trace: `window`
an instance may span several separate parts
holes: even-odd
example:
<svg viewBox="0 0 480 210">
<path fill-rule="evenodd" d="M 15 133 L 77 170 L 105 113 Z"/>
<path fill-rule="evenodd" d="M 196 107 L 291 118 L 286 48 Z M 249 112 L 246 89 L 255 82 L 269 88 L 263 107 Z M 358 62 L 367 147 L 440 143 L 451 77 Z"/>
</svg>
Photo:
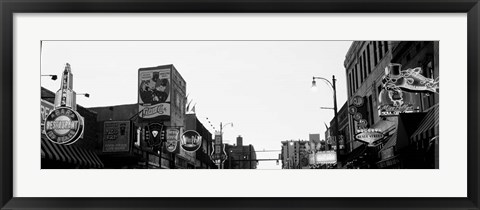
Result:
<svg viewBox="0 0 480 210">
<path fill-rule="evenodd" d="M 349 93 L 351 97 L 353 94 L 353 86 L 352 82 L 353 83 L 352 77 L 352 73 L 351 71 L 352 71 L 351 69 L 348 77 L 349 77 Z"/>
<path fill-rule="evenodd" d="M 366 51 L 363 51 L 363 65 L 364 77 L 364 81 L 367 77 L 367 74 L 368 70 L 367 70 L 366 55 Z"/>
<path fill-rule="evenodd" d="M 363 82 L 364 76 L 363 71 L 364 73 L 363 68 L 363 57 L 360 57 L 360 79 L 361 83 L 360 84 L 364 83 Z"/>
<path fill-rule="evenodd" d="M 383 57 L 383 47 L 381 42 L 378 42 L 378 47 L 379 59 L 380 61 Z"/>
<path fill-rule="evenodd" d="M 377 43 L 378 42 L 374 41 L 373 44 L 374 64 L 376 66 L 378 62 L 378 58 L 377 53 L 378 52 Z"/>
<path fill-rule="evenodd" d="M 384 41 L 384 45 L 386 45 L 384 47 L 385 53 L 388 52 L 389 48 L 388 43 L 388 41 Z"/>
<path fill-rule="evenodd" d="M 369 95 L 368 98 L 369 113 L 368 116 L 370 124 L 370 126 L 374 124 L 373 105 L 373 99 L 372 95 Z"/>
<path fill-rule="evenodd" d="M 371 63 L 370 50 L 370 46 L 372 45 L 368 45 L 367 48 L 367 60 L 368 64 L 367 69 L 368 67 L 368 72 L 370 75 L 372 68 Z"/>
<path fill-rule="evenodd" d="M 353 70 L 353 85 L 354 85 L 352 89 L 355 90 L 352 92 L 355 92 L 357 88 L 357 67 L 356 64 Z"/>
</svg>

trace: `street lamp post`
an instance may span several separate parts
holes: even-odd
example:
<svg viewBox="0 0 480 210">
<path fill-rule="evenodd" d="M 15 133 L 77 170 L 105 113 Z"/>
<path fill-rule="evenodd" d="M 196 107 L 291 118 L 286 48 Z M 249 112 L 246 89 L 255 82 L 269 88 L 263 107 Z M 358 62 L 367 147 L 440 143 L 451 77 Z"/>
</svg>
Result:
<svg viewBox="0 0 480 210">
<path fill-rule="evenodd" d="M 223 128 L 228 125 L 231 125 L 233 128 L 233 124 L 232 122 L 228 123 L 227 122 L 224 126 L 222 122 L 220 122 L 220 134 L 222 137 L 222 144 L 221 148 L 223 149 L 224 148 L 223 141 Z M 222 159 L 221 159 L 219 160 L 218 161 L 218 169 L 223 169 L 224 167 L 222 163 Z M 222 153 L 224 152 L 222 151 L 221 151 Z"/>
<path fill-rule="evenodd" d="M 337 164 L 337 168 L 341 167 L 340 166 L 340 160 L 339 156 L 340 156 L 339 152 L 340 146 L 339 148 L 338 129 L 337 105 L 336 88 L 336 82 L 335 75 L 333 75 L 332 78 L 332 82 L 322 77 L 313 77 L 312 85 L 312 89 L 316 87 L 316 83 L 315 79 L 321 79 L 327 82 L 333 89 L 333 93 L 334 109 L 334 114 L 335 124 L 334 135 L 336 143 L 336 152 Z"/>
</svg>

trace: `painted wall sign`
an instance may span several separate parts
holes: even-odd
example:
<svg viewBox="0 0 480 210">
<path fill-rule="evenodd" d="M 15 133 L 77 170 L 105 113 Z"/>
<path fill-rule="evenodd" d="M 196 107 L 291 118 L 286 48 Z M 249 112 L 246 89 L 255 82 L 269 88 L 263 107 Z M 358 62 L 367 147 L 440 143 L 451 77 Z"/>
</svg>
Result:
<svg viewBox="0 0 480 210">
<path fill-rule="evenodd" d="M 139 68 L 138 85 L 138 95 L 139 113 L 140 111 L 139 118 L 146 120 L 169 120 L 171 115 L 170 105 L 171 97 L 171 68 Z"/>
<path fill-rule="evenodd" d="M 45 122 L 44 129 L 47 139 L 54 143 L 59 144 L 72 144 L 80 138 L 83 133 L 84 129 L 83 120 L 81 116 L 75 111 L 70 108 L 66 107 L 59 107 L 54 110 L 46 117 Z"/>
<path fill-rule="evenodd" d="M 180 143 L 182 149 L 189 152 L 193 152 L 197 150 L 201 147 L 202 143 L 202 136 L 197 132 L 193 130 L 188 130 L 184 132 L 181 138 Z"/>
<path fill-rule="evenodd" d="M 374 144 L 375 142 L 383 139 L 384 137 L 384 135 L 380 130 L 376 129 L 361 129 L 363 130 L 359 130 L 358 134 L 355 135 L 355 139 L 364 143 L 366 143 L 370 145 Z"/>
<path fill-rule="evenodd" d="M 103 148 L 102 149 L 103 152 L 130 152 L 130 121 L 105 121 L 104 124 Z"/>
</svg>

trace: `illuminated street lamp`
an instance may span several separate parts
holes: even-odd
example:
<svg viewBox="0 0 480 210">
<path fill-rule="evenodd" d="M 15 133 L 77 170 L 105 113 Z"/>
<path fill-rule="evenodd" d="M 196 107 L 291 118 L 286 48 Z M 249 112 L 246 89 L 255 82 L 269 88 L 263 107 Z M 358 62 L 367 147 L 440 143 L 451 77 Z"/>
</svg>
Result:
<svg viewBox="0 0 480 210">
<path fill-rule="evenodd" d="M 336 87 L 336 80 L 334 74 L 332 77 L 332 82 L 322 77 L 313 77 L 312 85 L 312 89 L 315 90 L 316 90 L 316 83 L 315 79 L 320 79 L 326 81 L 333 89 L 334 113 L 335 123 L 335 127 L 333 136 L 335 137 L 336 145 L 337 166 L 338 169 L 340 167 L 339 148 L 339 140 L 337 136 L 338 136 L 338 125 L 337 110 L 337 106 Z"/>
</svg>

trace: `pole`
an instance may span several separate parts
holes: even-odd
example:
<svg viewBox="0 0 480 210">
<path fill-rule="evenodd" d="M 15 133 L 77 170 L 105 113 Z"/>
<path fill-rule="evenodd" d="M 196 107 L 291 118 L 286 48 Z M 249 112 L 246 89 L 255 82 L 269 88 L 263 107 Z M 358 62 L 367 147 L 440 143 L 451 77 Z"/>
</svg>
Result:
<svg viewBox="0 0 480 210">
<path fill-rule="evenodd" d="M 252 156 L 251 150 L 251 146 L 252 146 L 250 143 L 249 148 L 249 156 L 250 162 L 249 160 L 250 165 L 249 163 L 249 168 L 252 169 L 252 160 L 251 162 L 252 159 L 251 154 Z"/>
<path fill-rule="evenodd" d="M 334 103 L 334 112 L 335 124 L 334 135 L 336 142 L 336 152 L 337 164 L 337 168 L 340 168 L 340 152 L 339 144 L 338 131 L 339 127 L 337 114 L 337 106 L 336 87 L 336 80 L 334 74 L 332 77 L 332 83 L 334 94 L 334 99 L 333 97 Z"/>
</svg>

